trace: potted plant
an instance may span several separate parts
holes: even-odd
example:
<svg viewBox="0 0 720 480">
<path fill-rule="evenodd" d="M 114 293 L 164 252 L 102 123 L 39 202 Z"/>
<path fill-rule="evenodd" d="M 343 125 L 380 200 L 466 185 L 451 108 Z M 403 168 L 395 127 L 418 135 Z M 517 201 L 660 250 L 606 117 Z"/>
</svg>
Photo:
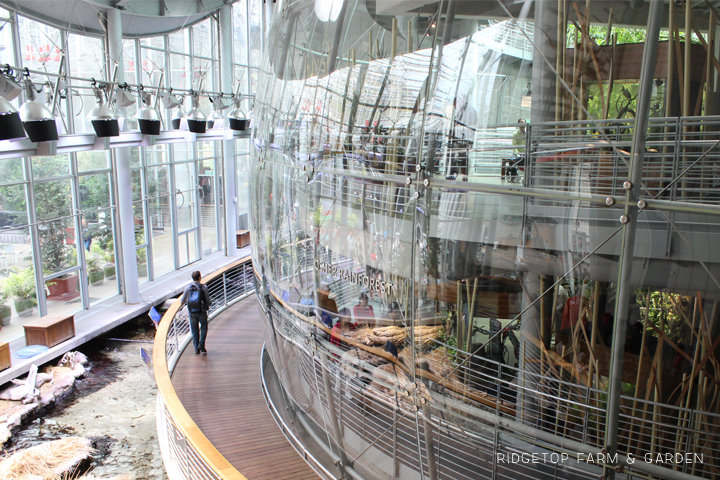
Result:
<svg viewBox="0 0 720 480">
<path fill-rule="evenodd" d="M 86 263 L 88 275 L 88 280 L 91 285 L 95 286 L 100 285 L 103 283 L 105 275 L 102 266 L 103 260 L 101 254 L 96 251 L 95 252 L 91 250 L 91 251 L 86 257 Z"/>
<path fill-rule="evenodd" d="M 77 265 L 77 254 L 76 249 L 72 246 L 65 244 L 65 237 L 56 228 L 53 232 L 49 227 L 41 234 L 43 261 L 44 269 L 47 269 L 47 273 L 54 273 L 68 268 Z M 67 301 L 79 296 L 78 285 L 79 277 L 77 273 L 71 273 L 46 282 L 46 286 L 49 292 L 48 300 L 60 300 Z"/>
<path fill-rule="evenodd" d="M 102 244 L 92 244 L 90 251 L 90 255 L 99 259 L 101 268 L 105 279 L 114 279 L 116 276 L 116 267 L 114 261 L 114 249 L 112 243 L 112 239 L 110 239 L 109 244 L 110 251 L 107 250 L 107 243 L 104 247 Z"/>
<path fill-rule="evenodd" d="M 6 326 L 10 324 L 12 312 L 9 302 L 9 296 L 6 291 L 4 285 L 0 289 L 0 323 L 2 326 Z"/>
<path fill-rule="evenodd" d="M 138 277 L 148 277 L 147 260 L 147 254 L 145 248 L 140 248 L 142 249 L 137 250 L 137 259 Z"/>
<path fill-rule="evenodd" d="M 7 277 L 3 283 L 3 289 L 6 295 L 13 298 L 14 307 L 19 316 L 27 316 L 32 315 L 34 308 L 37 304 L 35 296 L 35 280 L 33 270 L 30 268 L 20 271 L 16 270 Z"/>
</svg>

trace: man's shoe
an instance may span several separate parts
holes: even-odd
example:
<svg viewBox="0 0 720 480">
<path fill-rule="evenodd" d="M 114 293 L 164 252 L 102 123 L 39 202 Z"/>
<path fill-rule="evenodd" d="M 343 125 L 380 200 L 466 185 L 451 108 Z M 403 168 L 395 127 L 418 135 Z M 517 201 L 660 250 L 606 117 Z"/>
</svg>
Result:
<svg viewBox="0 0 720 480">
<path fill-rule="evenodd" d="M 205 353 L 207 353 L 207 351 L 203 345 L 201 348 L 200 346 L 200 352 Z"/>
<path fill-rule="evenodd" d="M 195 349 L 195 353 L 196 355 L 201 353 L 200 350 L 201 349 Z"/>
</svg>

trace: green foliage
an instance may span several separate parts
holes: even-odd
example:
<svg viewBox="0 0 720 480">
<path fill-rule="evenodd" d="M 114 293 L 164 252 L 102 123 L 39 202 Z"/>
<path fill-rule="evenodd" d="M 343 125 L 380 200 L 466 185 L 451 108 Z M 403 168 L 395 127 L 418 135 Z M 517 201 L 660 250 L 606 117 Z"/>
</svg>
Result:
<svg viewBox="0 0 720 480">
<path fill-rule="evenodd" d="M 683 314 L 689 318 L 689 314 L 692 304 L 692 298 L 687 296 L 676 294 L 657 291 L 650 292 L 649 305 L 646 305 L 648 299 L 647 295 L 647 291 L 639 290 L 636 293 L 636 300 L 644 315 L 646 308 L 647 310 L 648 320 L 660 330 L 661 325 L 664 321 L 664 329 L 661 330 L 674 342 L 678 344 L 685 336 L 686 331 L 690 327 L 684 322 Z M 656 332 L 650 331 L 652 335 L 656 336 Z"/>
<path fill-rule="evenodd" d="M 113 239 L 112 230 L 109 229 L 92 238 L 93 239 L 93 243 L 91 247 L 91 252 L 94 248 L 98 248 L 102 253 L 103 258 L 105 262 L 114 264 L 115 262 L 114 240 Z"/>
<path fill-rule="evenodd" d="M 91 248 L 91 251 L 86 254 L 85 260 L 88 272 L 97 273 L 102 271 L 102 265 L 104 262 L 103 256 L 103 252 L 97 248 Z"/>
<path fill-rule="evenodd" d="M 143 264 L 147 263 L 147 252 L 146 248 L 143 248 L 136 250 L 137 262 L 139 264 Z"/>
<path fill-rule="evenodd" d="M 9 276 L 2 281 L 2 290 L 7 296 L 22 299 L 30 298 L 35 292 L 35 278 L 32 268 L 28 268 L 24 270 L 19 270 L 15 269 Z"/>
</svg>

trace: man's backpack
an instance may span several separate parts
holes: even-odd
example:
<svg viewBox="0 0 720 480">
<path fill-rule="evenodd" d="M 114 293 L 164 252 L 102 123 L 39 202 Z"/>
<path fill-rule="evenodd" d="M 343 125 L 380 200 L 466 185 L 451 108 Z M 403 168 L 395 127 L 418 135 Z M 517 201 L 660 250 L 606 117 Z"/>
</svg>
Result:
<svg viewBox="0 0 720 480">
<path fill-rule="evenodd" d="M 197 285 L 191 284 L 189 291 L 188 297 L 187 301 L 188 311 L 192 313 L 198 313 L 202 311 L 202 303 L 201 299 L 202 297 L 202 293 L 200 289 Z"/>
</svg>

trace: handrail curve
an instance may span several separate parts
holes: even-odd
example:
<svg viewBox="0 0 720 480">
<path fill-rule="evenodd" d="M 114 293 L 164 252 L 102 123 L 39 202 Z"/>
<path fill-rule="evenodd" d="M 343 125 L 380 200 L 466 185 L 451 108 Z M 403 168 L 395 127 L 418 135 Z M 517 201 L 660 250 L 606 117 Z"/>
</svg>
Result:
<svg viewBox="0 0 720 480">
<path fill-rule="evenodd" d="M 190 444 L 201 457 L 207 469 L 203 471 L 203 478 L 215 478 L 223 480 L 248 480 L 236 468 L 232 466 L 207 438 L 193 420 L 182 404 L 173 386 L 167 359 L 167 348 L 168 334 L 176 316 L 181 309 L 182 305 L 179 297 L 170 307 L 163 316 L 156 332 L 153 351 L 153 368 L 158 390 L 158 398 L 162 403 L 175 426 L 186 442 Z M 244 265 L 251 265 L 251 256 L 246 256 L 227 266 L 208 275 L 201 280 L 202 284 L 207 284 L 221 277 L 226 273 L 235 268 Z M 217 313 L 227 308 L 227 301 L 224 307 L 217 309 L 212 313 Z M 160 410 L 160 402 L 157 409 Z M 159 438 L 162 432 L 158 432 Z M 163 455 L 164 461 L 167 455 Z"/>
</svg>

